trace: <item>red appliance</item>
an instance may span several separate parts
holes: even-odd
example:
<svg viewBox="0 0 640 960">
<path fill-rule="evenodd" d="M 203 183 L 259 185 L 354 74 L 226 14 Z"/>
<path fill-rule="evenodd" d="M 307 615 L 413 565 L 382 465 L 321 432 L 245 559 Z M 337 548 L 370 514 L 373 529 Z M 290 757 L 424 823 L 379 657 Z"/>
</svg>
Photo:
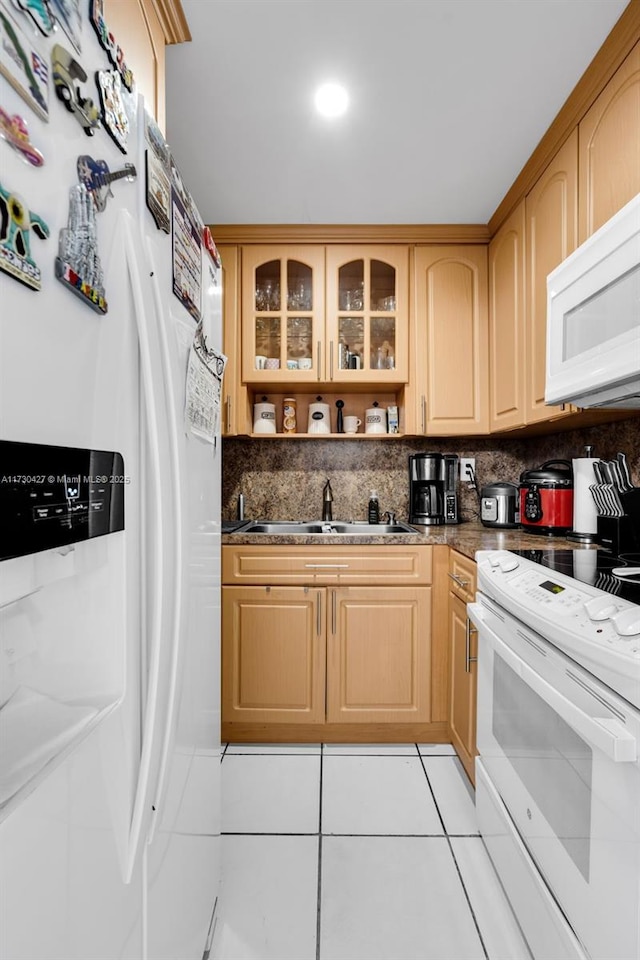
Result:
<svg viewBox="0 0 640 960">
<path fill-rule="evenodd" d="M 526 531 L 548 535 L 562 535 L 571 530 L 573 523 L 573 478 L 571 462 L 563 460 L 551 460 L 543 463 L 539 468 L 524 471 L 520 477 L 519 493 L 520 501 L 520 524 Z"/>
</svg>

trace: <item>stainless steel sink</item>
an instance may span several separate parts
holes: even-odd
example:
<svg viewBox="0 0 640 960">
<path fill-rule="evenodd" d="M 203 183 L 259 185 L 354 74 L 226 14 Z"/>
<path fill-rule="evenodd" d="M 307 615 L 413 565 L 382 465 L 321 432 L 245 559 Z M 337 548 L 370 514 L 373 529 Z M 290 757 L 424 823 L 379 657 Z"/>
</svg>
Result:
<svg viewBox="0 0 640 960">
<path fill-rule="evenodd" d="M 307 522 L 285 521 L 251 521 L 236 532 L 243 534 L 285 535 L 301 534 L 306 535 L 317 534 L 327 536 L 334 534 L 357 536 L 373 536 L 397 534 L 409 534 L 418 535 L 419 531 L 407 524 L 400 522 L 392 524 L 370 524 L 364 521 L 341 521 L 327 522 L 315 521 Z"/>
</svg>

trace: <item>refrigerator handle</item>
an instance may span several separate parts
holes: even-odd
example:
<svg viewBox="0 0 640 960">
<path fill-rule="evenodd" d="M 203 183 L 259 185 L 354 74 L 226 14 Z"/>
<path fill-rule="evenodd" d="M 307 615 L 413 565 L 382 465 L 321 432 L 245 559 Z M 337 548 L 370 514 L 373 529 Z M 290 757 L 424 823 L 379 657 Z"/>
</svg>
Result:
<svg viewBox="0 0 640 960">
<path fill-rule="evenodd" d="M 164 796 L 176 709 L 184 609 L 183 598 L 183 546 L 182 539 L 184 528 L 182 490 L 186 488 L 182 481 L 180 462 L 178 427 L 173 411 L 183 409 L 175 396 L 173 380 L 169 362 L 168 324 L 162 322 L 163 312 L 163 301 L 158 270 L 153 269 L 152 288 L 156 314 L 160 321 L 157 325 L 160 331 L 165 383 L 168 389 L 170 411 L 167 418 L 170 450 L 170 467 L 172 479 L 172 519 L 174 526 L 174 539 L 173 564 L 169 589 L 174 599 L 171 633 L 171 652 L 169 686 L 164 721 L 160 764 L 155 786 L 151 820 L 147 840 L 148 845 L 152 842 L 159 819 L 158 812 Z M 152 245 L 147 238 L 148 261 L 153 264 Z"/>
<path fill-rule="evenodd" d="M 151 775 L 156 755 L 155 746 L 157 741 L 156 728 L 159 722 L 159 702 L 160 670 L 163 630 L 163 605 L 165 594 L 166 562 L 169 557 L 166 540 L 166 516 L 162 514 L 166 479 L 162 464 L 158 397 L 162 395 L 162 384 L 156 385 L 152 355 L 153 334 L 150 325 L 139 268 L 136 249 L 129 223 L 129 214 L 121 213 L 121 221 L 138 331 L 142 385 L 146 408 L 151 467 L 155 476 L 155 497 L 151 506 L 150 522 L 154 523 L 158 538 L 157 548 L 151 561 L 152 585 L 152 605 L 150 619 L 150 652 L 147 679 L 148 683 L 139 771 L 130 824 L 126 863 L 124 867 L 124 882 L 131 882 L 141 844 L 142 832 L 150 810 Z"/>
</svg>

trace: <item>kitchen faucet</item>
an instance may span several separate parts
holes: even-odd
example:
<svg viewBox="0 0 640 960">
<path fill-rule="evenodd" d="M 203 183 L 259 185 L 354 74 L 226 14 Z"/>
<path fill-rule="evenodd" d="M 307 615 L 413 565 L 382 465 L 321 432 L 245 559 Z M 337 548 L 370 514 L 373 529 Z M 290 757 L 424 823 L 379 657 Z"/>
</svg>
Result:
<svg viewBox="0 0 640 960">
<path fill-rule="evenodd" d="M 322 520 L 325 521 L 332 521 L 332 506 L 333 496 L 329 479 L 328 478 L 323 489 Z"/>
</svg>

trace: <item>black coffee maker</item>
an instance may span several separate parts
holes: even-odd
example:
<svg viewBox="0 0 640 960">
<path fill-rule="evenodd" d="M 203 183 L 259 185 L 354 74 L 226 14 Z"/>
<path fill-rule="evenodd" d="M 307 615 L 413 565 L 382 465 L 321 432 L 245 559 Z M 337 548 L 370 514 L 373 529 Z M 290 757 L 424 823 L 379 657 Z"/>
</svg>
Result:
<svg viewBox="0 0 640 960">
<path fill-rule="evenodd" d="M 419 525 L 458 524 L 458 497 L 457 493 L 458 473 L 458 456 L 438 453 L 415 454 L 409 457 L 409 523 Z"/>
</svg>

